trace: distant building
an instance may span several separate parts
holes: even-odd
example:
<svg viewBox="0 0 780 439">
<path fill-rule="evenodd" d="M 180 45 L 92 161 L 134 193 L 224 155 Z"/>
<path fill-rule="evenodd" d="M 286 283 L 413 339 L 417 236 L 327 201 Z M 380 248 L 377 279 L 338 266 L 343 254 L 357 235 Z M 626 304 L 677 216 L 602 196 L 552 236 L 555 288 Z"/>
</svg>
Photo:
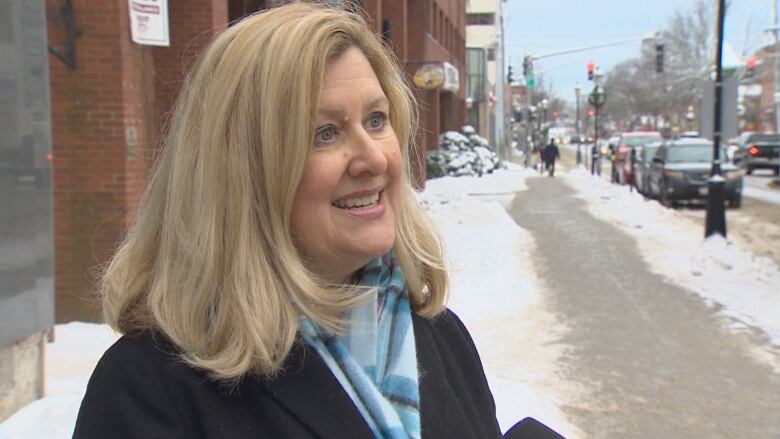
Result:
<svg viewBox="0 0 780 439">
<path fill-rule="evenodd" d="M 756 62 L 756 66 L 752 76 L 741 81 L 740 100 L 744 110 L 745 131 L 772 132 L 778 132 L 775 104 L 774 100 L 775 86 L 775 68 L 774 63 L 777 50 L 776 46 L 779 42 L 759 49 L 754 55 Z"/>
<path fill-rule="evenodd" d="M 469 56 L 468 65 L 469 84 L 473 85 L 467 97 L 470 107 L 468 111 L 470 121 L 475 124 L 478 132 L 501 151 L 506 143 L 505 134 L 508 121 L 506 109 L 505 69 L 504 54 L 502 0 L 470 0 L 467 6 L 466 13 L 467 24 L 466 33 L 466 44 Z M 488 92 L 483 94 L 482 81 Z M 478 79 L 481 74 L 484 79 Z"/>
</svg>

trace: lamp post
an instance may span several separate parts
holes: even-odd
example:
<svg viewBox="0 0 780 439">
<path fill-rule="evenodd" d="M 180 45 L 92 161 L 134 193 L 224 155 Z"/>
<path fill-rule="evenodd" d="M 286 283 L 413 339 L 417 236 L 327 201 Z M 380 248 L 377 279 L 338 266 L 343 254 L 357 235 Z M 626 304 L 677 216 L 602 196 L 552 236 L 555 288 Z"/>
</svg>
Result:
<svg viewBox="0 0 780 439">
<path fill-rule="evenodd" d="M 538 119 L 537 108 L 532 105 L 528 107 L 528 122 L 527 126 L 530 131 L 531 145 L 532 145 L 531 149 L 534 153 L 538 149 L 537 140 L 536 138 L 538 129 L 533 128 L 538 125 Z"/>
<path fill-rule="evenodd" d="M 580 99 L 580 88 L 579 83 L 576 83 L 574 89 L 575 95 L 576 117 L 575 124 L 577 144 L 577 151 L 576 160 L 577 166 L 582 164 L 581 144 L 580 137 L 580 105 L 579 107 Z"/>
<path fill-rule="evenodd" d="M 599 109 L 606 103 L 606 93 L 603 87 L 599 85 L 597 80 L 595 80 L 595 85 L 588 98 L 589 103 L 594 107 L 594 149 L 598 152 L 598 121 Z M 592 174 L 596 172 L 596 166 L 598 158 L 598 153 L 592 155 L 591 164 L 591 172 Z"/>
<path fill-rule="evenodd" d="M 714 105 L 713 144 L 713 156 L 711 172 L 711 176 L 708 181 L 708 193 L 705 226 L 705 238 L 717 233 L 725 238 L 727 234 L 726 229 L 726 220 L 724 202 L 724 190 L 725 180 L 722 174 L 720 163 L 721 112 L 722 88 L 722 73 L 721 64 L 722 60 L 725 5 L 725 0 L 719 0 L 717 29 L 716 54 L 715 64 L 716 68 Z"/>
<path fill-rule="evenodd" d="M 541 108 L 543 112 L 543 117 L 541 127 L 542 133 L 540 133 L 540 134 L 548 132 L 547 128 L 548 118 L 548 113 L 549 103 L 548 99 L 544 98 L 540 103 Z M 546 137 L 546 133 L 544 136 L 545 140 L 547 140 Z"/>
</svg>

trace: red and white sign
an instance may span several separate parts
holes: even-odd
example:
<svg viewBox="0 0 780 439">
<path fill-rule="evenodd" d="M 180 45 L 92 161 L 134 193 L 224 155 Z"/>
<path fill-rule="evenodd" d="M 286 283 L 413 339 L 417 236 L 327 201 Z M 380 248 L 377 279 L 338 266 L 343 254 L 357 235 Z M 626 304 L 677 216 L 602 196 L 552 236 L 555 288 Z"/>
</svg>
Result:
<svg viewBox="0 0 780 439">
<path fill-rule="evenodd" d="M 168 0 L 128 0 L 131 29 L 131 36 L 133 41 L 138 44 L 160 46 L 170 46 L 170 42 L 168 12 Z"/>
</svg>

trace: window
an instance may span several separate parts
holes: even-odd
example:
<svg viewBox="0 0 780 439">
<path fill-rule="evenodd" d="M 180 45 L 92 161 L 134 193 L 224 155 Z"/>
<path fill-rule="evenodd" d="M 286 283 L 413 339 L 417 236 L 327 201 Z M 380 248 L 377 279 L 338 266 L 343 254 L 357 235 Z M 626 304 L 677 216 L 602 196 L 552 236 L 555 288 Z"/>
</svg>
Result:
<svg viewBox="0 0 780 439">
<path fill-rule="evenodd" d="M 467 25 L 493 25 L 495 21 L 494 19 L 495 15 L 492 13 L 471 13 L 467 15 Z"/>
</svg>

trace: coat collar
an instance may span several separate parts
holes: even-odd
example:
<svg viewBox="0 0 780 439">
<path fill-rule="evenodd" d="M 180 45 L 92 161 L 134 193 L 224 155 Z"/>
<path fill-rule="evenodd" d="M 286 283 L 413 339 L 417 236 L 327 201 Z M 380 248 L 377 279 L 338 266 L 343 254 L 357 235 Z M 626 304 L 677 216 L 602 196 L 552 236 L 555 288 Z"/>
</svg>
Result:
<svg viewBox="0 0 780 439">
<path fill-rule="evenodd" d="M 362 439 L 374 436 L 370 428 L 353 402 L 318 354 L 299 341 L 294 346 L 285 362 L 284 371 L 273 378 L 260 378 L 260 387 L 318 436 L 324 439 Z"/>
</svg>

